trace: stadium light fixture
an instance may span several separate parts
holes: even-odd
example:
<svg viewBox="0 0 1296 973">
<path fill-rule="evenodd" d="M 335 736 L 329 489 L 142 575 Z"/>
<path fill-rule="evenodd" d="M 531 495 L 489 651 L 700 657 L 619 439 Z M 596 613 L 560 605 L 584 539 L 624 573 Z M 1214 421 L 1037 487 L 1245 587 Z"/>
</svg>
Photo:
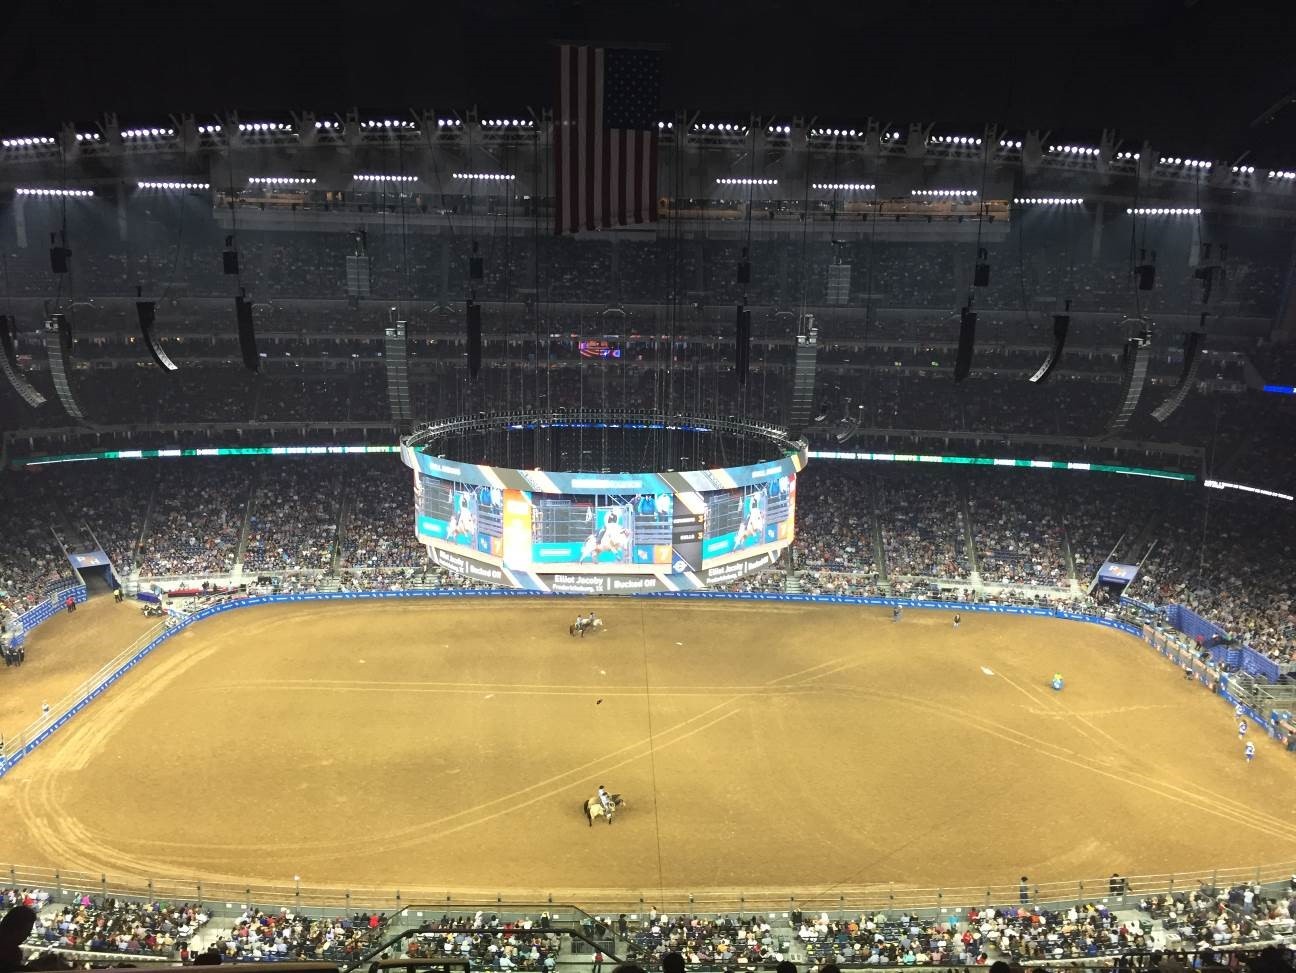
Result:
<svg viewBox="0 0 1296 973">
<path fill-rule="evenodd" d="M 1082 205 L 1085 199 L 1078 197 L 1027 197 L 1025 198 L 1014 198 L 1013 203 L 1017 205 Z"/>
<path fill-rule="evenodd" d="M 1099 153 L 1099 149 L 1092 147 L 1066 144 L 1068 145 L 1052 145 L 1048 146 L 1046 151 L 1051 154 L 1059 154 L 1080 157 L 1096 157 Z"/>
<path fill-rule="evenodd" d="M 1020 140 L 1004 139 L 999 140 L 999 147 L 1010 150 L 1014 149 L 1019 150 L 1022 148 L 1022 143 Z"/>
<path fill-rule="evenodd" d="M 1270 170 L 1267 177 L 1271 179 L 1288 180 L 1296 180 L 1296 172 L 1285 170 Z"/>
<path fill-rule="evenodd" d="M 1232 172 L 1240 174 L 1252 174 L 1256 171 L 1254 166 L 1232 166 Z"/>
<path fill-rule="evenodd" d="M 486 173 L 456 172 L 452 174 L 452 178 L 466 180 L 495 181 L 512 181 L 516 179 L 516 176 L 512 174 L 496 173 Z"/>
<path fill-rule="evenodd" d="M 982 139 L 977 137 L 957 136 L 935 136 L 930 140 L 934 144 L 941 144 L 965 146 L 978 146 L 982 144 Z"/>
<path fill-rule="evenodd" d="M 340 123 L 334 120 L 318 120 L 314 123 L 314 127 L 318 130 L 332 131 L 340 128 Z"/>
<path fill-rule="evenodd" d="M 716 184 L 721 185 L 741 185 L 745 186 L 758 185 L 765 186 L 778 184 L 778 180 L 773 178 L 754 178 L 734 177 L 716 178 Z"/>
<path fill-rule="evenodd" d="M 19 187 L 15 189 L 16 195 L 25 196 L 54 197 L 92 197 L 96 194 L 92 190 L 35 187 Z"/>
<path fill-rule="evenodd" d="M 818 190 L 823 190 L 834 191 L 838 190 L 849 191 L 871 191 L 876 189 L 876 184 L 848 183 L 813 183 L 812 188 Z"/>
<path fill-rule="evenodd" d="M 56 140 L 52 137 L 45 136 L 43 137 L 28 137 L 9 139 L 0 139 L 0 146 L 7 148 L 17 148 L 32 147 L 46 145 L 54 145 Z"/>
<path fill-rule="evenodd" d="M 453 128 L 462 127 L 462 122 L 458 119 L 445 118 L 441 119 L 438 119 L 437 124 L 439 128 Z"/>
<path fill-rule="evenodd" d="M 947 198 L 951 197 L 974 196 L 980 195 L 977 190 L 969 189 L 915 189 L 910 191 L 912 196 L 923 197 L 942 197 Z"/>
<path fill-rule="evenodd" d="M 121 135 L 123 139 L 136 140 L 145 138 L 172 137 L 175 135 L 175 130 L 170 128 L 138 128 L 136 129 L 128 129 L 122 130 Z"/>
<path fill-rule="evenodd" d="M 1202 211 L 1200 208 L 1184 207 L 1138 207 L 1126 209 L 1127 215 L 1171 215 L 1175 216 L 1188 215 L 1200 215 Z"/>
<path fill-rule="evenodd" d="M 289 132 L 292 130 L 292 126 L 287 123 L 273 122 L 254 122 L 250 123 L 239 123 L 238 128 L 240 132 L 262 133 Z"/>
<path fill-rule="evenodd" d="M 137 181 L 137 188 L 142 189 L 169 190 L 205 190 L 210 189 L 210 184 L 199 182 L 165 181 Z"/>
<path fill-rule="evenodd" d="M 288 177 L 266 176 L 249 177 L 249 183 L 259 185 L 311 185 L 316 184 L 317 180 L 315 177 Z"/>
<path fill-rule="evenodd" d="M 199 125 L 197 128 L 197 132 L 203 135 L 218 134 L 223 131 L 223 127 L 219 124 L 213 124 L 211 125 Z"/>
<path fill-rule="evenodd" d="M 414 175 L 380 174 L 371 173 L 358 173 L 353 175 L 353 180 L 361 182 L 379 182 L 412 183 L 417 181 L 418 177 Z"/>
<path fill-rule="evenodd" d="M 77 142 L 97 142 L 101 140 L 101 134 L 96 132 L 86 133 L 78 132 L 75 136 Z"/>
<path fill-rule="evenodd" d="M 1123 151 L 1116 154 L 1115 158 L 1120 161 L 1138 161 L 1140 158 L 1140 153 L 1136 152 Z"/>
</svg>

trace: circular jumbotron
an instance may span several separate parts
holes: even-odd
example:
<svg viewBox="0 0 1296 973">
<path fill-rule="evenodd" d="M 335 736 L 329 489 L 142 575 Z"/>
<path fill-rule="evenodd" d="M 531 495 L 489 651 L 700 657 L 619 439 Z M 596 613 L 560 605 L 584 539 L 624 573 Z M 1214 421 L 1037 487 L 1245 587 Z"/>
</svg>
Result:
<svg viewBox="0 0 1296 973">
<path fill-rule="evenodd" d="M 525 590 L 578 594 L 608 594 L 689 590 L 730 582 L 774 564 L 794 537 L 796 474 L 806 465 L 807 446 L 775 426 L 742 420 L 574 410 L 569 412 L 492 414 L 450 419 L 426 426 L 401 442 L 401 458 L 415 473 L 416 533 L 434 563 L 475 580 Z"/>
</svg>

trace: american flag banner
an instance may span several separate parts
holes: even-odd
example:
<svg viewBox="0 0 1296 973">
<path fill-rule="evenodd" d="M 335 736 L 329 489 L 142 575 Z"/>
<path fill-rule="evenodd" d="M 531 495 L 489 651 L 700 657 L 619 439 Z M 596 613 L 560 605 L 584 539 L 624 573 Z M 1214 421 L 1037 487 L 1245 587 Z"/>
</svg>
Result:
<svg viewBox="0 0 1296 973">
<path fill-rule="evenodd" d="M 555 231 L 559 234 L 637 223 L 657 221 L 658 106 L 661 81 L 662 56 L 659 51 L 563 45 L 559 49 L 559 86 L 554 142 L 556 201 Z"/>
</svg>

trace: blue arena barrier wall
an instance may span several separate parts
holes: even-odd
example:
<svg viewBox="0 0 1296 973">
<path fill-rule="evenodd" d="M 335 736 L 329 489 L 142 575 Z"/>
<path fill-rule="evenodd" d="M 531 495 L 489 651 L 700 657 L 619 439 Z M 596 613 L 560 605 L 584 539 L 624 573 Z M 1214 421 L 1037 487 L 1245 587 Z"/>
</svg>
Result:
<svg viewBox="0 0 1296 973">
<path fill-rule="evenodd" d="M 589 597 L 578 595 L 543 595 L 532 591 L 496 589 L 414 589 L 358 592 L 318 592 L 270 595 L 231 599 L 202 609 L 169 624 L 167 628 L 80 699 L 75 702 L 0 763 L 0 779 L 166 641 L 198 622 L 227 611 L 269 604 L 302 602 L 395 600 L 409 598 L 492 597 L 552 597 L 572 599 Z M 1095 615 L 1039 607 L 922 600 L 887 597 L 693 591 L 649 593 L 630 597 L 774 602 L 896 607 L 1056 618 L 1102 625 L 1141 638 L 1143 629 L 1130 623 Z M 82 585 L 80 600 L 84 600 L 85 589 Z"/>
<path fill-rule="evenodd" d="M 1211 655 L 1216 662 L 1225 664 L 1232 669 L 1237 669 L 1270 682 L 1276 682 L 1280 675 L 1280 669 L 1274 661 L 1248 646 L 1234 645 L 1211 645 Z M 1173 627 L 1194 639 L 1200 637 L 1208 645 L 1213 638 L 1226 639 L 1229 633 L 1185 606 L 1175 604 L 1167 609 L 1166 616 Z"/>
<path fill-rule="evenodd" d="M 65 610 L 65 601 L 68 594 L 72 594 L 76 604 L 84 603 L 87 599 L 87 589 L 83 583 L 50 593 L 42 602 L 19 617 L 21 631 L 13 638 L 13 644 L 17 646 L 25 643 L 27 633 L 60 612 Z"/>
</svg>

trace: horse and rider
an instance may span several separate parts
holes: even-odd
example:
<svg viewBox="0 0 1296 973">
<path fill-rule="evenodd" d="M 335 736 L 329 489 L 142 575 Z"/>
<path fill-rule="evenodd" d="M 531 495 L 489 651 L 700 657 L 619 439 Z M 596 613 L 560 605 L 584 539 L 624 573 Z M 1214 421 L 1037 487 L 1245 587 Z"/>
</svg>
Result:
<svg viewBox="0 0 1296 973">
<path fill-rule="evenodd" d="M 598 618 L 592 609 L 588 616 L 578 615 L 575 620 L 569 628 L 569 634 L 574 635 L 579 635 L 583 638 L 587 631 L 600 631 L 603 627 L 602 619 Z"/>
<path fill-rule="evenodd" d="M 594 797 L 583 802 L 582 807 L 591 828 L 596 817 L 603 817 L 610 826 L 612 822 L 614 812 L 625 807 L 626 801 L 618 794 L 610 794 L 603 785 L 599 785 Z"/>
<path fill-rule="evenodd" d="M 625 560 L 629 550 L 629 533 L 627 525 L 622 522 L 629 519 L 625 511 L 608 510 L 604 516 L 604 522 L 601 528 L 588 536 L 582 547 L 580 562 L 598 561 L 601 554 L 613 553 L 618 561 Z"/>
</svg>

